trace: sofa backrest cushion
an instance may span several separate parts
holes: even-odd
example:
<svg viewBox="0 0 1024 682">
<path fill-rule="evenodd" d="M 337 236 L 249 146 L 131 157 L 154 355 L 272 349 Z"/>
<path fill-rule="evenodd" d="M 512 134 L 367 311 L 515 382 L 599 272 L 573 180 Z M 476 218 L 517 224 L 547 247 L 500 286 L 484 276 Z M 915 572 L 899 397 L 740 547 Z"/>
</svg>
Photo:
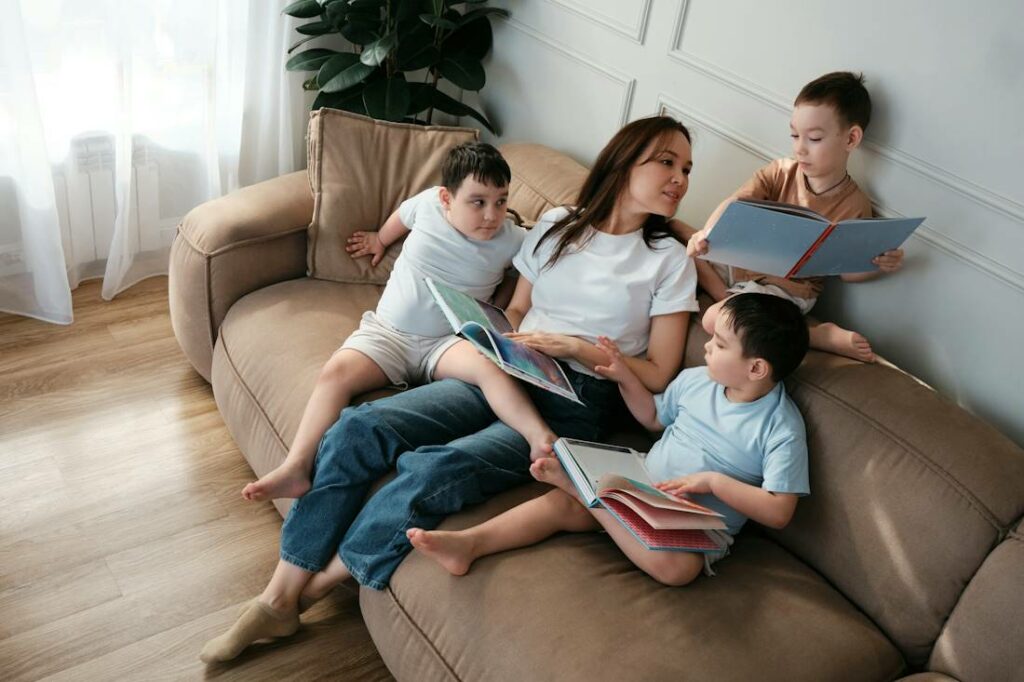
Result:
<svg viewBox="0 0 1024 682">
<path fill-rule="evenodd" d="M 526 225 L 530 226 L 546 211 L 557 206 L 573 204 L 589 170 L 567 156 L 543 145 L 516 143 L 503 145 L 500 150 L 510 165 L 512 176 L 510 187 L 509 206 L 523 218 Z"/>
<path fill-rule="evenodd" d="M 924 664 L 934 643 L 965 587 L 993 549 L 1024 512 L 1024 451 L 993 428 L 908 375 L 890 367 L 862 363 L 813 351 L 788 381 L 789 392 L 801 410 L 807 427 L 810 457 L 811 495 L 800 501 L 793 521 L 783 530 L 769 535 L 828 579 L 882 629 L 915 667 Z"/>
<path fill-rule="evenodd" d="M 392 246 L 377 267 L 370 267 L 368 258 L 352 259 L 345 250 L 347 239 L 356 231 L 376 231 L 402 201 L 439 182 L 441 163 L 449 149 L 459 144 L 478 140 L 479 132 L 475 129 L 386 122 L 332 109 L 321 109 L 311 113 L 308 134 L 308 171 L 314 198 L 313 218 L 309 226 L 307 259 L 308 273 L 313 278 L 343 282 L 385 284 L 400 250 L 400 243 Z"/>
<path fill-rule="evenodd" d="M 1024 680 L 1024 597 L 1024 524 L 1020 524 L 990 555 L 967 587 L 936 643 L 929 662 L 929 669 L 947 674 L 962 680 Z"/>
</svg>

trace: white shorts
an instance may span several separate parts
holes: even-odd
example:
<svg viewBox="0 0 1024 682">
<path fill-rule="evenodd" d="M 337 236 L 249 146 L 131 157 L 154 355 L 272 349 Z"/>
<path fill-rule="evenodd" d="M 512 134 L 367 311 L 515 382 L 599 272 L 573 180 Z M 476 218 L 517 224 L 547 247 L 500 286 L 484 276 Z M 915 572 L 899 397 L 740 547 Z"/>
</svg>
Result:
<svg viewBox="0 0 1024 682">
<path fill-rule="evenodd" d="M 406 388 L 411 384 L 427 383 L 431 380 L 438 361 L 446 350 L 461 340 L 458 336 L 428 337 L 405 333 L 391 327 L 380 320 L 373 311 L 367 311 L 362 316 L 359 328 L 348 337 L 339 350 L 348 349 L 359 351 L 377 364 L 394 387 Z"/>
<path fill-rule="evenodd" d="M 712 530 L 706 530 L 705 532 L 719 542 L 719 544 L 724 546 L 721 550 L 704 553 L 704 574 L 710 577 L 716 575 L 715 571 L 710 567 L 715 563 L 729 554 L 731 545 L 733 544 L 733 537 L 724 531 Z"/>
<path fill-rule="evenodd" d="M 749 280 L 736 283 L 726 290 L 731 294 L 746 293 L 761 293 L 776 296 L 790 301 L 798 306 L 802 314 L 807 314 L 816 302 L 817 298 L 802 298 L 794 296 L 780 287 L 770 284 L 762 284 Z"/>
</svg>

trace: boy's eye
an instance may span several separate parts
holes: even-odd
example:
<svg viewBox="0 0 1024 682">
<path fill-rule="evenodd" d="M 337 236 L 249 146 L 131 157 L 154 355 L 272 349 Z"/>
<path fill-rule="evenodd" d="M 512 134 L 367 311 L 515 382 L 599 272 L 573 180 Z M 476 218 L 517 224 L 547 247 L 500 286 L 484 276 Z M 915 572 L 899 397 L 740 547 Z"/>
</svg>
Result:
<svg viewBox="0 0 1024 682">
<path fill-rule="evenodd" d="M 790 136 L 793 140 L 798 139 L 799 135 L 795 134 L 796 133 L 791 133 Z"/>
<path fill-rule="evenodd" d="M 684 175 L 688 176 L 691 174 L 692 170 L 692 168 L 685 168 L 683 171 Z"/>
<path fill-rule="evenodd" d="M 819 142 L 823 139 L 821 138 L 807 138 L 812 142 Z"/>
</svg>

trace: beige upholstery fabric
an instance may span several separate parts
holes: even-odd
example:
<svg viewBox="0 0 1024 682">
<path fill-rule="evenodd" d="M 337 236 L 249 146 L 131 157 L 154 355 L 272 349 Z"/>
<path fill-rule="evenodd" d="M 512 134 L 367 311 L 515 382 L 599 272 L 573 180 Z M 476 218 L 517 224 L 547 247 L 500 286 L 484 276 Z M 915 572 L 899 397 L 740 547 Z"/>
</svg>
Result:
<svg viewBox="0 0 1024 682">
<path fill-rule="evenodd" d="M 862 609 L 898 645 L 912 665 L 923 665 L 943 624 L 963 589 L 1003 531 L 1024 513 L 1024 459 L 1019 448 L 995 430 L 897 370 L 812 352 L 787 386 L 802 412 L 809 434 L 811 496 L 801 501 L 791 525 L 772 537 L 819 572 Z"/>
<path fill-rule="evenodd" d="M 277 282 L 303 276 L 305 270 L 306 228 L 312 214 L 313 204 L 306 173 L 297 172 L 255 185 L 201 205 L 186 215 L 171 248 L 169 274 L 169 304 L 173 329 L 185 355 L 203 377 L 210 381 L 213 348 L 221 322 L 230 307 L 245 294 Z"/>
<path fill-rule="evenodd" d="M 384 660 L 398 679 L 521 680 L 892 680 L 904 668 L 898 652 L 857 609 L 813 572 L 776 545 L 758 537 L 741 537 L 731 556 L 715 565 L 719 576 L 681 588 L 664 587 L 637 570 L 603 533 L 565 534 L 534 546 L 482 559 L 464 577 L 453 577 L 415 551 L 398 569 L 388 591 L 361 590 L 361 608 Z M 510 493 L 447 520 L 442 528 L 466 527 L 547 488 L 536 485 Z"/>
<path fill-rule="evenodd" d="M 322 366 L 349 334 L 357 328 L 362 311 L 374 307 L 382 288 L 375 285 L 347 285 L 304 278 L 277 284 L 250 294 L 234 305 L 222 325 L 213 360 L 213 384 L 215 397 L 230 432 L 257 475 L 262 475 L 280 464 L 292 442 L 304 409 Z M 283 514 L 291 503 L 281 502 L 277 507 Z M 361 400 L 379 397 L 379 393 L 363 395 Z"/>
<path fill-rule="evenodd" d="M 509 206 L 521 215 L 527 225 L 531 225 L 546 211 L 556 206 L 573 204 L 588 173 L 586 168 L 568 157 L 542 145 L 532 144 L 506 144 L 499 149 L 510 165 L 512 172 L 512 180 L 510 185 Z"/>
<path fill-rule="evenodd" d="M 967 587 L 936 643 L 929 662 L 929 668 L 965 680 L 983 680 L 1024 681 L 1024 524 L 1009 535 L 990 555 Z"/>
<path fill-rule="evenodd" d="M 376 231 L 403 200 L 441 181 L 440 164 L 450 147 L 478 139 L 479 131 L 472 129 L 385 122 L 333 109 L 321 109 L 311 114 L 309 126 L 309 175 L 315 203 L 312 221 L 309 226 L 308 269 L 310 277 L 341 282 L 385 284 L 400 249 L 400 244 L 394 245 L 376 268 L 370 268 L 369 259 L 352 259 L 345 250 L 346 241 L 354 231 Z"/>
</svg>

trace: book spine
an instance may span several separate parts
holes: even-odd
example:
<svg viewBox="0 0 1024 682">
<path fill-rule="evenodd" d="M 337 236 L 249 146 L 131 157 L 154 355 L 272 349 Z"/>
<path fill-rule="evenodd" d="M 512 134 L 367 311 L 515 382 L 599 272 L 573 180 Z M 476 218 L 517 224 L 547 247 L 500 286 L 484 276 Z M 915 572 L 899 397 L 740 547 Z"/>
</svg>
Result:
<svg viewBox="0 0 1024 682">
<path fill-rule="evenodd" d="M 831 223 L 822 233 L 808 249 L 805 253 L 790 270 L 785 276 L 787 279 L 795 277 L 799 271 L 813 255 L 820 246 L 836 228 L 838 223 Z"/>
</svg>

